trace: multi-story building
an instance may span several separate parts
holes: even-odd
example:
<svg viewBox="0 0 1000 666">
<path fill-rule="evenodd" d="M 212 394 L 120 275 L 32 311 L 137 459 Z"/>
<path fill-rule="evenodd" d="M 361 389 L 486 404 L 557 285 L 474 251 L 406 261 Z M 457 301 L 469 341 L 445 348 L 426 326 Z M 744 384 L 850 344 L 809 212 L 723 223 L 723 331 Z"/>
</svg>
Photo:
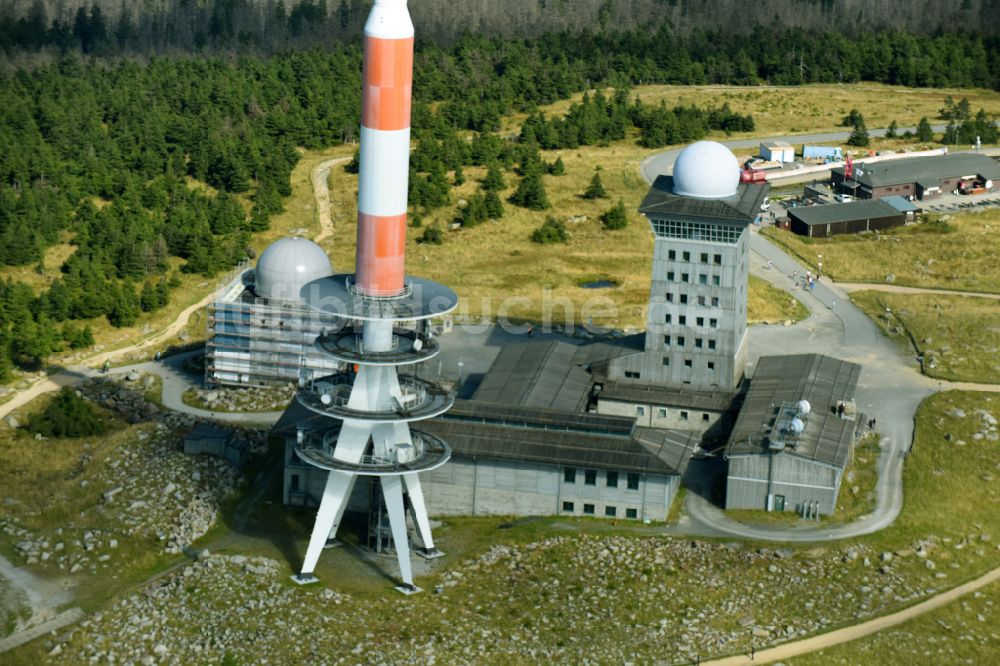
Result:
<svg viewBox="0 0 1000 666">
<path fill-rule="evenodd" d="M 704 141 L 690 145 L 678 157 L 671 176 L 658 176 L 639 209 L 648 217 L 655 238 L 652 277 L 644 351 L 613 358 L 608 367 L 608 379 L 616 382 L 679 387 L 692 390 L 734 391 L 743 379 L 747 354 L 747 300 L 749 265 L 749 227 L 757 216 L 770 186 L 763 183 L 741 183 L 739 165 L 731 152 L 719 143 Z"/>
</svg>

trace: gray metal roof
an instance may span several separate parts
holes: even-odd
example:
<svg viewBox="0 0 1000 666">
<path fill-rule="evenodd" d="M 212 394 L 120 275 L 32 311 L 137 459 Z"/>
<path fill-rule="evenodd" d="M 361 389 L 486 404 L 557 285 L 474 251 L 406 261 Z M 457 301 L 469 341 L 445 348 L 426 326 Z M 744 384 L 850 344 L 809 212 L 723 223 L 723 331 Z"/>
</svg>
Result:
<svg viewBox="0 0 1000 666">
<path fill-rule="evenodd" d="M 670 475 L 682 473 L 693 450 L 700 440 L 697 433 L 682 431 L 655 431 L 660 433 L 633 433 L 633 419 L 623 417 L 611 417 L 560 412 L 556 410 L 525 410 L 508 406 L 468 401 L 458 401 L 453 409 L 439 417 L 414 426 L 446 440 L 456 455 L 531 462 L 564 466 L 585 467 Z M 627 425 L 627 430 L 609 431 L 606 426 L 621 428 Z"/>
<path fill-rule="evenodd" d="M 885 202 L 881 198 L 876 200 L 866 200 L 843 203 L 822 204 L 792 208 L 786 210 L 789 216 L 798 220 L 807 225 L 814 225 L 827 224 L 869 219 L 877 219 L 903 216 L 902 212 L 890 204 Z"/>
<path fill-rule="evenodd" d="M 852 400 L 861 371 L 860 365 L 817 354 L 760 357 L 751 381 L 749 389 L 727 445 L 726 456 L 768 452 L 768 438 L 781 403 L 794 403 L 803 399 L 809 401 L 812 409 L 805 421 L 805 429 L 798 439 L 798 447 L 784 449 L 782 453 L 841 467 L 845 467 L 857 425 L 856 421 L 840 418 L 832 409 L 839 400 Z"/>
<path fill-rule="evenodd" d="M 662 175 L 657 177 L 639 208 L 640 212 L 650 216 L 659 216 L 697 221 L 728 221 L 748 224 L 753 222 L 770 187 L 767 183 L 740 183 L 735 196 L 723 199 L 702 199 L 679 195 L 673 191 L 673 176 Z"/>
<path fill-rule="evenodd" d="M 950 155 L 910 158 L 904 158 L 871 164 L 863 164 L 855 166 L 853 176 L 856 181 L 868 187 L 877 187 L 918 182 L 932 186 L 938 186 L 941 179 L 973 175 L 977 175 L 985 179 L 996 180 L 1000 179 L 1000 167 L 995 160 L 986 155 L 970 153 L 955 153 Z M 845 167 L 836 167 L 831 171 L 843 176 Z M 857 175 L 860 167 L 861 175 Z"/>
<path fill-rule="evenodd" d="M 602 387 L 599 398 L 622 402 L 681 407 L 724 412 L 729 410 L 737 395 L 737 392 L 709 391 L 699 391 L 650 385 L 614 382 L 605 382 Z"/>
<path fill-rule="evenodd" d="M 906 197 L 895 195 L 896 196 L 882 197 L 880 200 L 890 205 L 897 210 L 904 213 L 918 211 L 921 209 L 906 198 Z"/>
</svg>

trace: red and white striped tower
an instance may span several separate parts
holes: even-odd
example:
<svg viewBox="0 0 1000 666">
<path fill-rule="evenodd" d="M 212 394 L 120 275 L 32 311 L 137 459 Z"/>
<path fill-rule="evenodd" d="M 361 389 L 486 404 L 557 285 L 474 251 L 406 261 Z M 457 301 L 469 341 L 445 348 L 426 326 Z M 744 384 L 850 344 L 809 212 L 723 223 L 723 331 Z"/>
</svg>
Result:
<svg viewBox="0 0 1000 666">
<path fill-rule="evenodd" d="M 319 336 L 316 347 L 355 370 L 308 381 L 296 397 L 310 411 L 327 417 L 320 426 L 301 426 L 296 454 L 307 463 L 329 472 L 301 572 L 292 578 L 301 584 L 316 580 L 313 573 L 323 548 L 332 544 L 358 476 L 378 478 L 402 577 L 401 592 L 414 592 L 406 524 L 407 506 L 423 546 L 416 551 L 426 558 L 442 555 L 434 546 L 418 474 L 441 466 L 450 458 L 450 447 L 438 438 L 409 427 L 410 423 L 437 416 L 450 408 L 455 396 L 437 385 L 412 375 L 398 376 L 397 367 L 419 364 L 438 354 L 439 346 L 428 331 L 427 320 L 454 310 L 458 298 L 450 288 L 404 274 L 414 30 L 404 0 L 376 0 L 365 27 L 364 83 L 361 136 L 356 273 L 319 279 L 306 285 L 300 294 L 308 305 L 347 322 L 344 328 Z"/>
</svg>

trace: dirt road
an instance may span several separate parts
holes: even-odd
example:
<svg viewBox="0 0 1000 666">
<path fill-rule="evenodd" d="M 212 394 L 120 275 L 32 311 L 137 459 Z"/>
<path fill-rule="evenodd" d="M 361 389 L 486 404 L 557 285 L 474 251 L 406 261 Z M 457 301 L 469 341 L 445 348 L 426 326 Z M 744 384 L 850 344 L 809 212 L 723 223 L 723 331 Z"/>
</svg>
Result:
<svg viewBox="0 0 1000 666">
<path fill-rule="evenodd" d="M 311 178 L 321 229 L 320 233 L 314 238 L 314 242 L 319 243 L 332 235 L 333 229 L 333 222 L 331 214 L 332 204 L 329 194 L 328 180 L 331 168 L 335 165 L 348 162 L 351 158 L 347 157 L 340 157 L 324 161 L 315 167 L 312 172 Z"/>
</svg>

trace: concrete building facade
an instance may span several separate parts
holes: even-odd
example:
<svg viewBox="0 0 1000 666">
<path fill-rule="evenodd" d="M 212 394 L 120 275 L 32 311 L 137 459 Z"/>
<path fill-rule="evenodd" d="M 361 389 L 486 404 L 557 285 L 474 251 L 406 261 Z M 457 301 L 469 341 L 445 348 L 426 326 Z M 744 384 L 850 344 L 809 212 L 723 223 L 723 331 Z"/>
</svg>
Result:
<svg viewBox="0 0 1000 666">
<path fill-rule="evenodd" d="M 612 381 L 679 386 L 710 391 L 736 389 L 744 376 L 747 354 L 747 301 L 749 266 L 749 226 L 754 220 L 770 186 L 764 183 L 740 183 L 738 163 L 726 147 L 710 142 L 700 142 L 688 147 L 678 158 L 673 175 L 658 177 L 639 209 L 648 219 L 655 237 L 652 276 L 644 352 L 619 356 L 609 364 L 608 377 Z M 693 151 L 692 160 L 684 158 Z"/>
</svg>

